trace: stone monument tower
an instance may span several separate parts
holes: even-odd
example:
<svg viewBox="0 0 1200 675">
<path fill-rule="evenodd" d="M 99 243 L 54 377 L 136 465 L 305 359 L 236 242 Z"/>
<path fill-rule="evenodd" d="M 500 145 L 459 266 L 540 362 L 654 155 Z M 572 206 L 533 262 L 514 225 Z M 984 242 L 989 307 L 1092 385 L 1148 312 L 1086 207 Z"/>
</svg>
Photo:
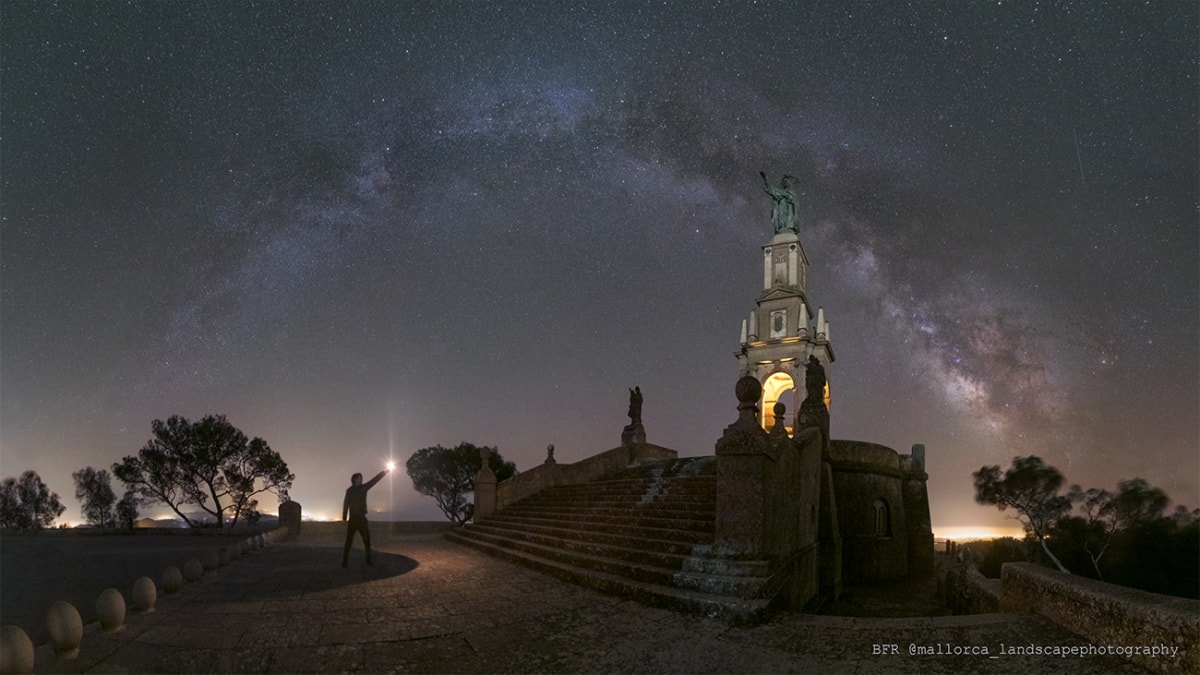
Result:
<svg viewBox="0 0 1200 675">
<path fill-rule="evenodd" d="M 738 357 L 741 374 L 753 376 L 761 383 L 763 392 L 759 404 L 759 422 L 768 432 L 774 425 L 774 403 L 784 402 L 787 410 L 798 413 L 806 392 L 806 374 L 814 371 L 808 364 L 813 356 L 822 367 L 825 379 L 824 402 L 827 410 L 830 400 L 828 383 L 834 359 L 829 326 L 822 308 L 817 307 L 815 317 L 806 290 L 808 261 L 798 234 L 797 200 L 794 188 L 796 179 L 785 175 L 776 187 L 769 183 L 765 174 L 761 174 L 765 191 L 772 200 L 773 237 L 763 246 L 763 288 L 756 301 L 756 307 L 742 323 Z M 795 434 L 796 417 L 784 421 L 789 435 Z"/>
</svg>

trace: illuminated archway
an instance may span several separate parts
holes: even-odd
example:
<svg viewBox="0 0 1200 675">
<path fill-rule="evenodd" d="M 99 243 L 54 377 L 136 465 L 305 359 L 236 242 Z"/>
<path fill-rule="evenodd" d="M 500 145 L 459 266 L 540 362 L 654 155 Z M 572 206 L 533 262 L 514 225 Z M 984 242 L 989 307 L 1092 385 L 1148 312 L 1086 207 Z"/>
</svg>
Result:
<svg viewBox="0 0 1200 675">
<path fill-rule="evenodd" d="M 760 420 L 764 429 L 770 431 L 775 423 L 774 404 L 782 399 L 787 407 L 787 414 L 794 414 L 794 382 L 791 376 L 783 372 L 775 372 L 769 376 L 763 384 L 763 398 L 761 404 L 761 411 Z M 785 418 L 786 429 L 790 436 L 792 432 L 791 426 Z"/>
</svg>

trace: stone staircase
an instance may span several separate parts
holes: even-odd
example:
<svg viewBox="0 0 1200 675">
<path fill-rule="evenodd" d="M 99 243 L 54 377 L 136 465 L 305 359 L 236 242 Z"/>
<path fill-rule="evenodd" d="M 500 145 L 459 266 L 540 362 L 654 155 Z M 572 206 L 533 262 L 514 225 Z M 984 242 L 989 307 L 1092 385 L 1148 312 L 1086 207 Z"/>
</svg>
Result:
<svg viewBox="0 0 1200 675">
<path fill-rule="evenodd" d="M 568 581 L 654 605 L 721 618 L 737 623 L 756 623 L 765 618 L 770 598 L 767 562 L 727 560 L 712 555 L 715 515 L 716 457 L 702 457 L 659 461 L 633 466 L 590 483 L 549 488 L 447 535 L 453 540 L 530 567 Z"/>
</svg>

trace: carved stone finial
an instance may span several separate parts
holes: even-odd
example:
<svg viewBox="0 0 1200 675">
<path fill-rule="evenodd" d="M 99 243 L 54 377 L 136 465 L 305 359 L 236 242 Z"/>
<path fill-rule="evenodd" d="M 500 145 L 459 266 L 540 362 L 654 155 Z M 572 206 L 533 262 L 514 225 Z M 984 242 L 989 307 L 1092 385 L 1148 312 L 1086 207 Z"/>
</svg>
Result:
<svg viewBox="0 0 1200 675">
<path fill-rule="evenodd" d="M 735 394 L 738 400 L 738 418 L 727 427 L 716 445 L 716 454 L 752 454 L 769 451 L 768 433 L 762 429 L 758 419 L 759 413 L 758 403 L 762 395 L 762 385 L 755 376 L 745 375 L 738 380 L 735 386 Z"/>
<path fill-rule="evenodd" d="M 771 437 L 787 437 L 786 421 L 786 406 L 783 402 L 779 401 L 773 405 L 774 419 L 774 423 L 770 432 Z"/>
<path fill-rule="evenodd" d="M 547 455 L 545 463 L 550 464 L 556 463 L 554 452 L 555 448 L 553 444 L 548 444 L 547 449 Z"/>
<path fill-rule="evenodd" d="M 762 387 L 758 379 L 751 375 L 747 375 L 740 378 L 735 386 L 735 394 L 738 400 L 739 422 L 746 421 L 754 422 L 757 415 L 757 403 L 762 395 Z"/>
</svg>

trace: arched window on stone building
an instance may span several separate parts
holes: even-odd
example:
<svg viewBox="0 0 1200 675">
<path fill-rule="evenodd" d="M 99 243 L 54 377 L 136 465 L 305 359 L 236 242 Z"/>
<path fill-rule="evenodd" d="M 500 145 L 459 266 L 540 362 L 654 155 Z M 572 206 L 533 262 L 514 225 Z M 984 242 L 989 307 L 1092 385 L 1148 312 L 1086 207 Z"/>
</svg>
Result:
<svg viewBox="0 0 1200 675">
<path fill-rule="evenodd" d="M 874 530 L 876 536 L 887 537 L 892 536 L 892 528 L 889 504 L 883 498 L 877 498 L 873 504 L 874 512 Z"/>
</svg>

